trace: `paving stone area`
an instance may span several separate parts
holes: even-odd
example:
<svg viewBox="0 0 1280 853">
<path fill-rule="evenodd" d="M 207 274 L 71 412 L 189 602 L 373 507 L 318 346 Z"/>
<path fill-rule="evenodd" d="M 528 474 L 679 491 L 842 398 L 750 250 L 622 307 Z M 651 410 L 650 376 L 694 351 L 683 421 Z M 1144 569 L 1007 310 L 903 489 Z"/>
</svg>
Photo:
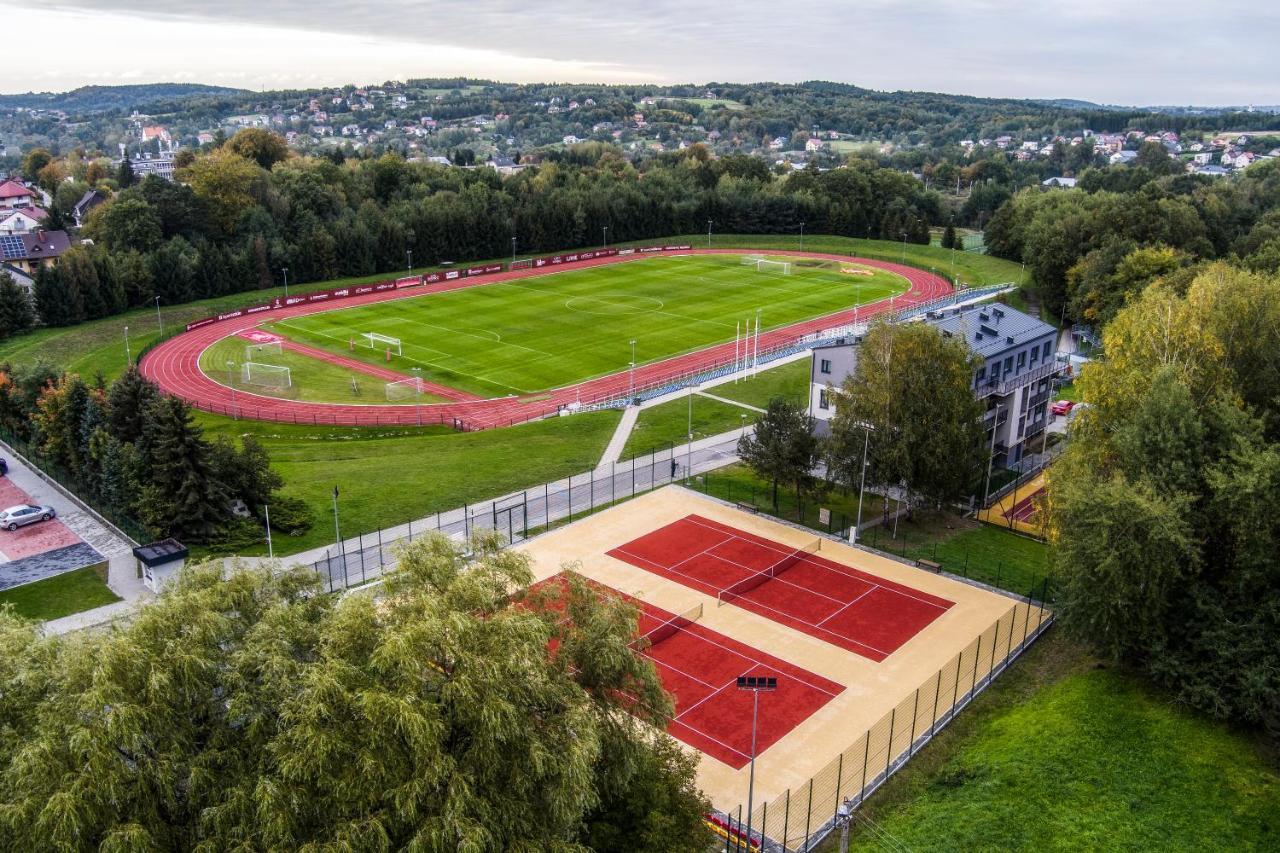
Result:
<svg viewBox="0 0 1280 853">
<path fill-rule="evenodd" d="M 98 551 L 86 543 L 82 542 L 0 564 L 0 590 L 38 581 L 59 574 L 101 562 L 104 558 Z"/>
</svg>

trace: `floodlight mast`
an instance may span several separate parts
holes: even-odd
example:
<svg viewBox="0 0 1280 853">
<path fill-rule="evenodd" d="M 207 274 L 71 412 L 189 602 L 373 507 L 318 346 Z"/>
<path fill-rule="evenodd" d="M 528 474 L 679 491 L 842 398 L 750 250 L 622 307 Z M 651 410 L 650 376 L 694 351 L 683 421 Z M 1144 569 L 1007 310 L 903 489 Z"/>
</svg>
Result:
<svg viewBox="0 0 1280 853">
<path fill-rule="evenodd" d="M 754 785 L 754 773 L 757 745 L 758 712 L 759 708 L 759 696 L 761 692 L 772 692 L 777 690 L 777 678 L 770 676 L 756 676 L 744 675 L 737 678 L 736 685 L 738 690 L 745 690 L 753 693 L 753 707 L 748 799 L 747 812 L 748 817 L 746 831 L 748 848 L 752 840 L 752 820 Z"/>
</svg>

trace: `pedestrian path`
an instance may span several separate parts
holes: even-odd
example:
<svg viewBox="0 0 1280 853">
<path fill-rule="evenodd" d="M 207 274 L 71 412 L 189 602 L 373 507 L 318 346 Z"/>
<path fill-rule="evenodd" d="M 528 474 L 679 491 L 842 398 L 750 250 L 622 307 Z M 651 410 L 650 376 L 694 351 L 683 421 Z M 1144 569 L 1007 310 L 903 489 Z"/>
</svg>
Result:
<svg viewBox="0 0 1280 853">
<path fill-rule="evenodd" d="M 750 410 L 759 413 L 764 413 L 765 409 L 742 402 L 722 397 L 703 391 L 697 391 L 698 395 L 718 402 Z"/>
<path fill-rule="evenodd" d="M 623 412 L 622 417 L 610 441 L 605 450 L 597 467 L 597 471 L 605 469 L 619 459 L 637 420 L 642 407 L 638 406 L 628 406 Z"/>
</svg>

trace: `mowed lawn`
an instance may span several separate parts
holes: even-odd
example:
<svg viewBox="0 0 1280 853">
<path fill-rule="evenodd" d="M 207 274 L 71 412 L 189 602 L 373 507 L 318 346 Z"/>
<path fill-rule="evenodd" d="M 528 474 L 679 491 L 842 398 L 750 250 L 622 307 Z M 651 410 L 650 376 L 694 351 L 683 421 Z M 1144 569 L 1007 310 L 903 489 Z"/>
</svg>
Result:
<svg viewBox="0 0 1280 853">
<path fill-rule="evenodd" d="M 879 271 L 869 276 L 842 274 L 840 262 L 794 261 L 791 274 L 744 265 L 741 255 L 722 256 L 666 256 L 552 274 L 299 317 L 270 324 L 271 330 L 291 339 L 380 363 L 384 351 L 357 346 L 353 354 L 348 345 L 370 331 L 401 339 L 402 355 L 391 360 L 391 367 L 405 371 L 414 366 L 422 366 L 424 378 L 486 396 L 532 393 L 627 369 L 630 360 L 633 341 L 638 365 L 735 339 L 736 330 L 759 312 L 765 330 L 887 298 L 908 288 L 905 278 Z"/>
<path fill-rule="evenodd" d="M 372 405 L 427 403 L 445 402 L 443 398 L 427 393 L 416 394 L 408 387 L 389 400 L 385 380 L 301 353 L 256 346 L 239 336 L 230 336 L 215 342 L 200 355 L 200 369 L 214 381 L 240 391 L 246 395 L 238 402 L 244 410 L 251 412 L 254 404 L 251 394 L 298 401 Z M 278 371 L 249 368 L 246 379 L 246 363 L 288 368 L 287 382 Z"/>
</svg>

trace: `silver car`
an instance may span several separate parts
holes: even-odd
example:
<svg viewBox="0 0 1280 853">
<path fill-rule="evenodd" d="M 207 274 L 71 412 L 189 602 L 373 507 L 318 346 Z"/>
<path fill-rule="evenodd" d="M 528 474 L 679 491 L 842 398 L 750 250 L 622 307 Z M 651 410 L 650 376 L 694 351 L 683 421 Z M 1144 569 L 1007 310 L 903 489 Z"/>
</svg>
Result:
<svg viewBox="0 0 1280 853">
<path fill-rule="evenodd" d="M 0 528 L 13 531 L 19 527 L 40 521 L 45 521 L 56 517 L 56 511 L 52 506 L 23 504 L 10 507 L 0 512 Z"/>
</svg>

